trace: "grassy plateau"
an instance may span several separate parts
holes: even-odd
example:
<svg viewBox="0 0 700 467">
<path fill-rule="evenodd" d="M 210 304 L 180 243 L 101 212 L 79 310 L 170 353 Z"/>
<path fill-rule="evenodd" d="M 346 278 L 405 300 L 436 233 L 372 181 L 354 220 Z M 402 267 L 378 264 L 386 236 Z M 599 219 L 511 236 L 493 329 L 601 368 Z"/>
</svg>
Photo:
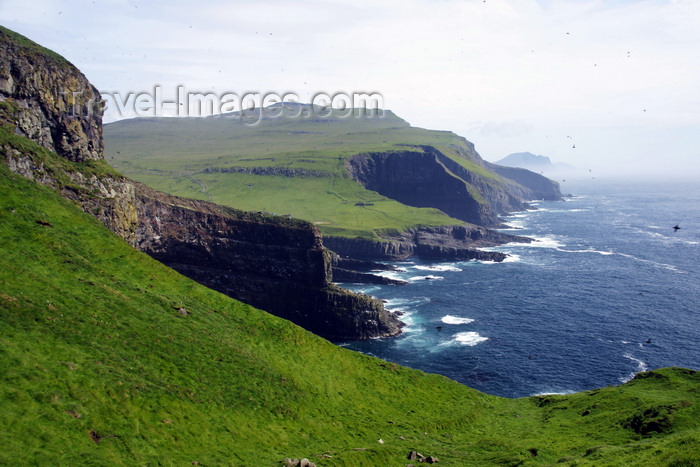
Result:
<svg viewBox="0 0 700 467">
<path fill-rule="evenodd" d="M 415 150 L 418 145 L 433 146 L 463 166 L 495 182 L 499 177 L 457 151 L 469 154 L 472 150 L 464 139 L 450 132 L 426 130 L 412 127 L 389 111 L 382 116 L 330 116 L 319 118 L 299 116 L 261 119 L 255 126 L 231 115 L 203 118 L 155 118 L 118 121 L 105 126 L 105 158 L 126 175 L 162 191 L 182 196 L 207 200 L 241 209 L 286 214 L 316 223 L 325 235 L 374 238 L 383 231 L 396 231 L 419 225 L 451 225 L 464 223 L 436 209 L 411 207 L 368 190 L 350 178 L 344 164 L 346 159 L 358 153 Z M 245 169 L 258 169 L 259 173 L 245 173 Z"/>
<path fill-rule="evenodd" d="M 673 367 L 644 373 L 625 385 L 573 394 L 510 399 L 487 395 L 437 375 L 428 374 L 340 348 L 296 326 L 199 285 L 130 247 L 90 216 L 52 190 L 16 175 L 0 164 L 0 465 L 196 465 L 275 466 L 285 458 L 308 458 L 320 466 L 406 466 L 410 450 L 439 458 L 440 465 L 601 465 L 700 466 L 700 373 Z M 15 148 L 39 160 L 49 169 L 65 163 L 56 155 L 4 130 L 0 131 L 0 147 Z M 71 169 L 106 170 L 87 163 L 73 165 Z"/>
</svg>

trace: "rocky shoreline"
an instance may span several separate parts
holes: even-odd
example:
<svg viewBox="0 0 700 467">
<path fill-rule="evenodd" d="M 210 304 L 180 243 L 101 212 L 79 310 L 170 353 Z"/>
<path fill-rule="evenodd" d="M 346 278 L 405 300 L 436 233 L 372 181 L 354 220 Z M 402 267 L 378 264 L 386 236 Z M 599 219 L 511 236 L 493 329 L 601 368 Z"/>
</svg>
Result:
<svg viewBox="0 0 700 467">
<path fill-rule="evenodd" d="M 403 260 L 414 255 L 422 259 L 439 260 L 462 260 L 503 261 L 507 256 L 503 253 L 478 249 L 512 243 L 530 243 L 533 239 L 503 233 L 482 227 L 466 225 L 451 225 L 415 228 L 394 234 L 388 234 L 378 239 L 332 237 L 324 237 L 324 245 L 343 258 L 364 261 L 392 261 Z"/>
<path fill-rule="evenodd" d="M 407 282 L 381 276 L 372 272 L 392 270 L 394 266 L 383 264 L 376 261 L 401 261 L 413 256 L 426 260 L 443 261 L 475 260 L 501 262 L 508 256 L 504 253 L 479 249 L 511 243 L 530 243 L 533 239 L 502 233 L 481 227 L 462 225 L 427 227 L 412 229 L 377 240 L 358 238 L 324 237 L 324 244 L 335 253 L 333 260 L 333 282 L 363 283 L 391 285 L 402 285 Z"/>
<path fill-rule="evenodd" d="M 63 159 L 60 163 L 36 150 L 28 150 L 20 144 L 9 143 L 0 147 L 0 155 L 12 171 L 53 188 L 76 203 L 133 246 L 194 280 L 246 303 L 287 319 L 328 339 L 362 339 L 394 336 L 401 332 L 402 323 L 377 300 L 336 287 L 335 282 L 355 282 L 400 285 L 404 283 L 372 273 L 387 267 L 376 262 L 402 260 L 412 256 L 430 260 L 461 260 L 504 261 L 506 254 L 480 249 L 513 242 L 528 242 L 532 239 L 505 234 L 472 224 L 418 227 L 373 238 L 322 237 L 317 227 L 306 221 L 237 210 L 202 201 L 189 200 L 162 193 L 124 177 L 105 163 L 101 110 L 103 99 L 82 73 L 65 59 L 10 31 L 0 30 L 0 53 L 8 58 L 0 67 L 0 123 L 14 134 L 28 139 Z M 560 198 L 557 184 L 533 173 L 508 170 L 517 181 L 472 172 L 431 146 L 407 146 L 398 152 L 357 154 L 346 161 L 347 174 L 362 185 L 411 206 L 438 208 L 462 221 L 498 228 L 497 214 L 527 208 L 522 200 L 536 197 Z M 323 173 L 299 169 L 229 167 L 209 170 L 285 176 L 319 176 Z M 465 139 L 465 148 L 455 146 L 460 158 L 486 169 L 486 165 Z M 74 93 L 64 92 L 66 88 L 82 90 Z"/>
<path fill-rule="evenodd" d="M 202 201 L 185 199 L 159 192 L 123 176 L 107 165 L 104 159 L 101 114 L 87 111 L 103 102 L 98 91 L 78 69 L 61 57 L 14 33 L 0 28 L 0 55 L 7 58 L 0 66 L 0 123 L 24 141 L 9 140 L 0 147 L 0 158 L 13 172 L 52 188 L 96 218 L 131 245 L 196 281 L 251 305 L 287 319 L 325 338 L 339 340 L 391 337 L 400 333 L 403 324 L 376 299 L 340 288 L 332 283 L 331 251 L 324 247 L 318 227 L 306 221 L 237 210 Z M 27 139 L 56 154 L 46 153 L 35 145 L 25 145 Z M 75 93 L 62 92 L 67 88 L 81 90 Z"/>
</svg>

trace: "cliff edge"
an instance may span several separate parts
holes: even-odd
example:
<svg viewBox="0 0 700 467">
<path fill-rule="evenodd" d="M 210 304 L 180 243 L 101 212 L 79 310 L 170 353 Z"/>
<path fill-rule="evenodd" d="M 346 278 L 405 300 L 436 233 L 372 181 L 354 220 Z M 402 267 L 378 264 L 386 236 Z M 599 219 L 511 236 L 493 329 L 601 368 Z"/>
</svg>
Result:
<svg viewBox="0 0 700 467">
<path fill-rule="evenodd" d="M 158 192 L 122 176 L 104 161 L 101 116 L 102 98 L 80 71 L 62 57 L 7 29 L 0 27 L 0 122 L 3 136 L 0 152 L 11 171 L 54 188 L 64 197 L 73 200 L 130 244 L 195 280 L 235 298 L 290 320 L 311 331 L 329 339 L 357 339 L 392 336 L 400 332 L 402 323 L 377 300 L 332 285 L 331 253 L 324 247 L 319 230 L 309 222 L 235 210 L 202 201 L 194 201 Z M 24 138 L 31 140 L 46 150 L 26 144 Z"/>
</svg>

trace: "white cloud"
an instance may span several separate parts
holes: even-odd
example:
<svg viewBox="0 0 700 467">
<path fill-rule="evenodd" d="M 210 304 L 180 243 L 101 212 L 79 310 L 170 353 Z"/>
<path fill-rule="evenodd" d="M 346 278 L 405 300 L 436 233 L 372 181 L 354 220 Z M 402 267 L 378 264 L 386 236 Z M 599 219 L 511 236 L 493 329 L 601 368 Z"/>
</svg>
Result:
<svg viewBox="0 0 700 467">
<path fill-rule="evenodd" d="M 700 2 L 689 0 L 461 0 L 319 1 L 263 1 L 155 2 L 104 0 L 94 2 L 5 0 L 0 6 L 1 23 L 62 54 L 77 65 L 99 89 L 124 92 L 151 89 L 155 83 L 174 88 L 178 83 L 200 91 L 292 91 L 305 96 L 314 92 L 357 91 L 382 92 L 386 105 L 414 125 L 456 131 L 474 142 L 485 158 L 495 160 L 511 152 L 528 150 L 575 164 L 580 160 L 600 166 L 652 156 L 663 147 L 668 161 L 679 166 L 695 164 L 700 138 L 692 129 L 700 126 L 700 90 Z M 576 151 L 573 144 L 567 136 L 576 137 Z"/>
</svg>

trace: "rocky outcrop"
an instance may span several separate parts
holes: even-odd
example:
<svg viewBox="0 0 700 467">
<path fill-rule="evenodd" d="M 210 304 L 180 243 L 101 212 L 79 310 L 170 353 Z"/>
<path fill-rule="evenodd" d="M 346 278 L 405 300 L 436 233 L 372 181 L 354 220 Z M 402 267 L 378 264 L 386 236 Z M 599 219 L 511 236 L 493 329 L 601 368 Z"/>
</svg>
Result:
<svg viewBox="0 0 700 467">
<path fill-rule="evenodd" d="M 495 214 L 502 214 L 515 211 L 521 211 L 529 208 L 525 201 L 531 199 L 531 195 L 527 189 L 511 180 L 505 179 L 488 178 L 473 170 L 469 170 L 444 154 L 431 147 L 423 146 L 424 151 L 435 154 L 436 159 L 457 176 L 469 183 L 489 205 Z M 458 155 L 472 161 L 466 156 L 464 148 L 455 145 L 454 148 Z M 479 165 L 483 166 L 486 162 L 478 158 Z M 493 224 L 479 224 L 483 225 L 495 225 Z M 479 156 L 474 151 L 475 157 Z"/>
<path fill-rule="evenodd" d="M 454 218 L 480 225 L 497 225 L 498 221 L 490 206 L 469 183 L 450 172 L 437 157 L 438 150 L 420 150 L 408 150 L 395 152 L 358 154 L 348 159 L 345 165 L 352 178 L 368 189 L 407 205 L 417 207 L 431 207 L 439 209 Z"/>
<path fill-rule="evenodd" d="M 529 243 L 532 239 L 501 233 L 482 227 L 463 225 L 437 226 L 412 229 L 392 235 L 387 235 L 381 239 L 326 237 L 324 241 L 325 245 L 341 256 L 361 260 L 402 260 L 414 255 L 425 259 L 442 260 L 467 260 L 474 259 L 486 261 L 503 261 L 506 257 L 505 253 L 480 250 L 479 248 L 494 246 L 514 242 Z"/>
<path fill-rule="evenodd" d="M 389 278 L 376 273 L 383 271 L 396 271 L 399 269 L 393 265 L 375 262 L 370 260 L 359 260 L 341 256 L 333 252 L 332 255 L 332 269 L 333 281 L 341 283 L 380 284 L 385 285 L 406 285 L 406 281 Z"/>
<path fill-rule="evenodd" d="M 554 201 L 563 199 L 558 182 L 553 181 L 544 176 L 523 168 L 507 167 L 494 164 L 489 164 L 490 169 L 501 176 L 514 181 L 523 186 L 529 189 L 533 193 L 526 199 L 535 200 L 549 200 Z"/>
<path fill-rule="evenodd" d="M 536 199 L 561 200 L 558 184 L 538 174 L 522 169 L 512 169 L 493 165 L 481 159 L 471 144 L 462 139 L 463 145 L 452 145 L 458 158 L 450 157 L 431 146 L 414 146 L 406 150 L 381 153 L 366 153 L 353 156 L 346 161 L 345 165 L 351 177 L 368 189 L 405 204 L 416 207 L 430 207 L 439 209 L 450 216 L 463 221 L 479 225 L 494 227 L 500 224 L 497 215 L 528 209 L 526 201 Z M 469 169 L 465 166 L 479 166 L 480 170 Z M 469 164 L 457 162 L 461 158 Z M 490 171 L 492 175 L 486 176 Z"/>
<path fill-rule="evenodd" d="M 342 283 L 370 284 L 391 285 L 404 285 L 408 283 L 407 281 L 398 280 L 389 278 L 376 274 L 340 268 L 333 268 L 333 277 L 335 282 Z"/>
<path fill-rule="evenodd" d="M 304 221 L 236 210 L 201 201 L 184 199 L 158 192 L 140 184 L 136 184 L 139 225 L 136 242 L 138 248 L 181 273 L 213 289 L 284 318 L 328 339 L 341 340 L 391 336 L 400 333 L 401 323 L 393 314 L 385 310 L 381 302 L 367 296 L 351 293 L 332 284 L 331 254 L 323 245 L 321 234 L 313 224 Z"/>
<path fill-rule="evenodd" d="M 11 120 L 14 124 L 16 133 L 26 137 L 72 161 L 98 160 L 102 158 L 103 149 L 101 112 L 102 100 L 96 88 L 90 84 L 83 74 L 62 57 L 5 28 L 0 27 L 0 57 L 4 57 L 0 65 L 0 102 L 4 103 L 5 120 Z"/>
<path fill-rule="evenodd" d="M 121 176 L 103 161 L 101 118 L 86 111 L 91 101 L 100 102 L 100 96 L 80 72 L 61 57 L 10 31 L 0 28 L 0 52 L 4 58 L 0 68 L 0 122 L 6 135 L 7 129 L 42 146 L 43 150 L 21 138 L 6 138 L 0 153 L 12 171 L 58 190 L 65 197 L 74 201 L 131 244 L 184 274 L 206 285 L 252 305 L 288 319 L 322 336 L 332 339 L 356 339 L 390 336 L 400 333 L 401 322 L 383 307 L 381 301 L 333 286 L 331 274 L 331 254 L 323 245 L 320 233 L 315 226 L 307 222 L 256 213 L 248 213 L 202 201 L 188 200 L 158 192 Z M 66 90 L 82 92 L 60 94 Z M 45 150 L 54 151 L 60 158 Z"/>
<path fill-rule="evenodd" d="M 36 151 L 29 151 L 23 147 L 13 147 L 10 143 L 0 147 L 0 160 L 4 160 L 11 171 L 42 184 L 55 187 L 64 198 L 72 200 L 81 206 L 83 210 L 93 215 L 111 230 L 131 244 L 135 245 L 139 219 L 135 204 L 136 196 L 135 183 L 116 173 L 103 162 L 96 166 L 77 165 L 58 167 Z M 0 108 L 0 117 L 4 116 Z"/>
</svg>

